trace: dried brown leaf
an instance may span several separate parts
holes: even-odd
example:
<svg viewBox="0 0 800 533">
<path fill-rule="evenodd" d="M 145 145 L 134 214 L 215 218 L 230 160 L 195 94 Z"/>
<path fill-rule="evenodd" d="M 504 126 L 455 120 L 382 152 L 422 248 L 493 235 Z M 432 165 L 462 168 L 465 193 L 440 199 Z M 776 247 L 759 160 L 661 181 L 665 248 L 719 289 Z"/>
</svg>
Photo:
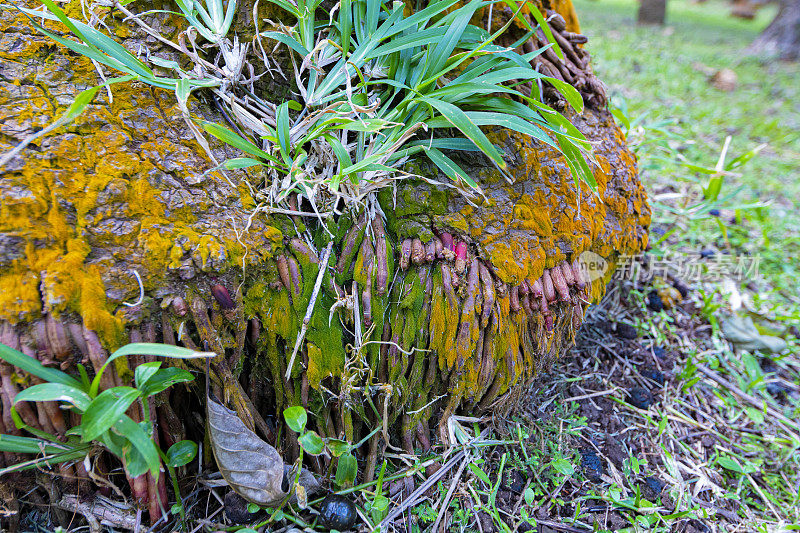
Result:
<svg viewBox="0 0 800 533">
<path fill-rule="evenodd" d="M 250 502 L 263 506 L 275 506 L 288 495 L 289 483 L 285 476 L 284 462 L 277 450 L 262 440 L 252 431 L 247 428 L 235 412 L 208 398 L 208 420 L 211 445 L 217 464 L 223 477 L 235 492 Z"/>
</svg>

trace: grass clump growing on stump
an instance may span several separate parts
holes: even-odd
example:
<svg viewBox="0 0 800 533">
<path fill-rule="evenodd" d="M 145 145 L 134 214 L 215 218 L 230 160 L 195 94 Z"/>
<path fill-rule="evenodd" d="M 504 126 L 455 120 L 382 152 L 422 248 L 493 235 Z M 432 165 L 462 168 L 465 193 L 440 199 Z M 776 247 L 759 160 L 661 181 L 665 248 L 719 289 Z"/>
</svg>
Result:
<svg viewBox="0 0 800 533">
<path fill-rule="evenodd" d="M 543 103 L 539 91 L 543 80 L 556 88 L 577 113 L 584 107 L 580 94 L 569 84 L 531 69 L 530 61 L 552 45 L 521 54 L 514 51 L 539 30 L 518 15 L 522 8 L 510 0 L 497 5 L 513 9 L 514 14 L 502 27 L 485 29 L 470 23 L 477 12 L 498 3 L 478 0 L 457 6 L 456 0 L 438 0 L 407 16 L 404 3 L 375 0 L 342 1 L 321 18 L 321 0 L 303 1 L 271 0 L 295 19 L 294 26 L 280 22 L 255 36 L 256 54 L 229 34 L 236 1 L 178 2 L 193 47 L 171 41 L 122 4 L 113 5 L 162 44 L 179 52 L 172 61 L 147 53 L 144 61 L 94 27 L 70 18 L 52 0 L 43 0 L 43 10 L 22 9 L 41 31 L 68 48 L 127 76 L 113 79 L 110 84 L 135 80 L 173 91 L 200 143 L 214 156 L 201 130 L 244 152 L 243 156 L 221 162 L 220 170 L 264 168 L 264 181 L 248 184 L 255 196 L 270 206 L 285 202 L 292 193 L 311 202 L 316 213 L 335 208 L 342 199 L 347 207 L 359 206 L 368 194 L 408 174 L 401 167 L 416 154 L 425 154 L 460 190 L 474 194 L 478 185 L 444 151 L 449 150 L 481 151 L 501 170 L 507 164 L 480 127 L 501 126 L 519 131 L 561 150 L 575 178 L 596 186 L 587 158 L 591 148 L 582 133 L 557 111 Z M 257 78 L 274 75 L 273 58 L 266 50 L 276 45 L 287 47 L 291 64 L 293 99 L 273 103 L 257 88 Z M 186 105 L 193 91 L 209 91 L 223 110 L 230 127 L 191 118 Z M 496 43 L 515 20 L 523 21 L 530 31 L 504 47 Z M 97 91 L 97 86 L 85 92 L 61 122 L 69 121 L 83 110 Z M 60 21 L 70 32 L 62 37 L 37 22 Z M 154 72 L 168 71 L 170 78 Z"/>
</svg>

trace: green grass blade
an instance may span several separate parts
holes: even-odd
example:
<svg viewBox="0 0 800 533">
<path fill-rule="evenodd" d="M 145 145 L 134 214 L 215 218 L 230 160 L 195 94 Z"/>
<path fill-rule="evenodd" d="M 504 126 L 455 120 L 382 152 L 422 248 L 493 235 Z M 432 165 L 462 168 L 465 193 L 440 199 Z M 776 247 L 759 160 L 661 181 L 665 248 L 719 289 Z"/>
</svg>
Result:
<svg viewBox="0 0 800 533">
<path fill-rule="evenodd" d="M 53 0 L 42 0 L 42 2 L 55 17 L 69 29 L 79 40 L 95 49 L 100 51 L 128 67 L 132 73 L 148 78 L 153 78 L 153 72 L 141 61 L 130 53 L 121 45 L 95 29 L 81 22 L 69 18 Z M 41 12 L 34 12 L 37 16 L 41 16 Z M 25 10 L 30 14 L 30 10 Z"/>
<path fill-rule="evenodd" d="M 146 398 L 163 391 L 172 386 L 178 383 L 190 382 L 194 380 L 194 376 L 187 370 L 175 367 L 160 368 L 144 385 L 138 387 L 141 393 L 142 397 Z"/>
<path fill-rule="evenodd" d="M 96 396 L 102 376 L 107 366 L 117 358 L 130 355 L 150 355 L 160 357 L 180 359 L 190 359 L 214 357 L 214 352 L 199 352 L 181 347 L 156 343 L 130 343 L 114 351 L 96 375 L 88 392 L 91 398 Z"/>
<path fill-rule="evenodd" d="M 223 38 L 229 30 L 232 23 L 233 18 L 237 11 L 237 0 L 228 0 L 228 4 L 226 10 L 225 17 L 223 21 L 223 25 L 220 33 Z"/>
<path fill-rule="evenodd" d="M 261 161 L 252 158 L 243 157 L 239 158 L 233 158 L 226 160 L 223 164 L 226 169 L 231 170 L 250 168 L 257 166 L 262 166 L 265 164 Z"/>
<path fill-rule="evenodd" d="M 218 139 L 249 154 L 271 162 L 279 166 L 285 166 L 280 161 L 255 145 L 251 142 L 225 127 L 215 123 L 202 120 L 201 125 L 205 131 Z"/>
<path fill-rule="evenodd" d="M 502 127 L 528 135 L 556 149 L 559 149 L 558 144 L 544 132 L 541 126 L 529 122 L 519 117 L 510 114 L 489 112 L 466 112 L 467 116 L 478 126 L 497 126 Z"/>
<path fill-rule="evenodd" d="M 351 167 L 353 164 L 349 154 L 347 150 L 335 136 L 328 134 L 324 135 L 324 137 L 329 143 L 334 152 L 340 166 L 340 170 L 342 169 Z"/>
<path fill-rule="evenodd" d="M 57 437 L 38 428 L 30 426 L 23 421 L 16 408 L 17 407 L 11 407 L 10 412 L 15 428 L 23 430 L 41 439 L 50 441 L 58 444 L 59 442 Z"/>
<path fill-rule="evenodd" d="M 82 34 L 75 24 L 53 0 L 42 0 L 42 4 L 61 22 L 79 39 L 85 43 L 86 39 Z M 41 12 L 37 12 L 37 16 L 41 16 Z"/>
<path fill-rule="evenodd" d="M 442 65 L 442 67 L 428 72 L 429 77 L 417 85 L 418 89 L 428 87 L 438 79 L 449 72 L 459 67 L 465 62 L 480 54 L 485 49 L 490 46 L 493 41 L 507 30 L 510 26 L 515 17 L 512 17 L 506 24 L 489 37 L 484 31 L 477 40 L 478 45 L 467 51 L 448 58 Z M 509 58 L 516 56 L 518 57 L 517 53 L 510 53 Z M 465 42 L 460 44 L 461 47 L 468 48 Z M 523 63 L 519 65 L 523 67 L 530 66 Z M 518 16 L 519 9 L 515 16 Z M 472 4 L 468 4 L 465 8 Z"/>
<path fill-rule="evenodd" d="M 544 17 L 535 4 L 529 4 L 530 6 L 529 12 L 533 16 L 537 23 L 542 29 L 549 42 L 553 45 L 553 48 L 559 58 L 564 62 L 564 55 L 560 48 L 556 42 L 551 30 Z M 513 12 L 518 13 L 519 11 L 519 7 L 515 0 L 503 0 L 503 2 L 511 8 Z M 531 31 L 536 31 L 525 18 L 525 17 L 517 15 L 516 18 L 518 20 Z"/>
<path fill-rule="evenodd" d="M 70 403 L 77 408 L 80 412 L 84 412 L 88 407 L 91 402 L 91 398 L 82 390 L 76 387 L 60 383 L 44 383 L 30 386 L 18 393 L 14 399 L 14 404 L 23 401 L 31 401 L 35 402 L 46 401 L 62 401 Z"/>
<path fill-rule="evenodd" d="M 581 113 L 584 108 L 584 103 L 581 94 L 573 86 L 566 82 L 555 78 L 546 77 L 545 79 L 555 87 L 565 98 L 570 105 L 577 113 Z"/>
<path fill-rule="evenodd" d="M 425 25 L 431 20 L 435 19 L 439 15 L 461 0 L 439 0 L 434 2 L 429 2 L 428 6 L 422 10 L 414 13 L 408 17 L 392 25 L 386 36 L 387 38 L 410 29 L 414 29 L 421 25 Z"/>
<path fill-rule="evenodd" d="M 436 148 L 431 148 L 424 151 L 433 163 L 452 180 L 457 183 L 463 182 L 473 188 L 477 189 L 478 187 L 477 183 L 464 172 L 458 165 Z"/>
<path fill-rule="evenodd" d="M 467 100 L 479 95 L 489 95 L 501 93 L 520 95 L 522 94 L 512 88 L 490 83 L 474 82 L 468 82 L 460 84 L 449 84 L 444 87 L 430 94 L 430 96 L 454 104 L 459 104 L 466 103 Z M 459 107 L 464 107 L 460 104 Z"/>
<path fill-rule="evenodd" d="M 134 73 L 147 79 L 155 77 L 153 71 L 140 60 L 121 45 L 101 32 L 85 24 L 78 21 L 73 21 L 74 25 L 80 29 L 84 37 L 84 42 L 97 49 L 128 67 Z"/>
<path fill-rule="evenodd" d="M 83 390 L 82 384 L 77 380 L 71 376 L 59 370 L 43 366 L 38 360 L 28 356 L 21 352 L 3 344 L 0 344 L 0 358 L 11 365 L 19 368 L 29 374 L 33 375 L 51 383 L 58 383 Z"/>
<path fill-rule="evenodd" d="M 185 348 L 166 344 L 154 343 L 130 343 L 114 351 L 109 360 L 122 356 L 135 355 L 147 355 L 167 358 L 180 359 L 192 359 L 213 357 L 215 352 L 200 352 Z"/>
<path fill-rule="evenodd" d="M 444 68 L 453 51 L 462 39 L 462 35 L 475 11 L 483 4 L 482 0 L 471 0 L 468 4 L 456 10 L 457 15 L 448 28 L 444 36 L 438 40 L 436 45 L 430 54 L 430 62 L 421 77 L 426 80 L 422 85 L 425 85 L 430 78 L 438 79 L 442 75 L 440 73 Z"/>
<path fill-rule="evenodd" d="M 288 102 L 285 102 L 279 106 L 278 106 L 276 114 L 276 131 L 278 139 L 279 148 L 284 161 L 287 166 L 291 166 L 292 162 L 291 155 L 291 138 L 289 112 Z"/>
<path fill-rule="evenodd" d="M 541 12 L 535 4 L 527 4 L 530 6 L 529 13 L 535 18 L 537 23 L 542 29 L 550 44 L 552 44 L 555 52 L 561 61 L 565 61 L 563 52 L 558 45 L 554 37 L 551 29 Z M 514 0 L 508 0 L 508 3 L 514 4 Z M 524 20 L 524 16 L 519 18 Z"/>
<path fill-rule="evenodd" d="M 395 23 L 402 19 L 403 13 L 402 4 L 398 4 L 390 15 L 376 31 L 369 35 L 367 39 L 360 43 L 354 52 L 347 58 L 340 59 L 330 70 L 316 89 L 308 97 L 308 105 L 318 105 L 334 90 L 345 83 L 345 76 L 353 76 L 356 69 L 360 69 L 364 66 L 365 58 L 369 56 L 370 52 L 379 45 L 390 33 Z"/>
<path fill-rule="evenodd" d="M 275 31 L 263 31 L 260 35 L 264 37 L 278 41 L 284 44 L 304 57 L 310 54 L 307 48 L 300 43 L 295 39 L 283 33 Z"/>
<path fill-rule="evenodd" d="M 464 111 L 452 104 L 432 98 L 423 97 L 417 100 L 435 108 L 451 124 L 458 129 L 477 146 L 502 169 L 506 169 L 507 165 L 499 152 L 496 148 L 488 139 L 478 126 L 471 121 Z"/>
<path fill-rule="evenodd" d="M 353 21 L 352 0 L 341 0 L 339 10 L 339 28 L 341 39 L 340 43 L 345 55 L 349 54 L 353 28 Z"/>
<path fill-rule="evenodd" d="M 382 170 L 394 173 L 397 169 L 378 163 L 378 161 L 385 157 L 385 154 L 379 152 L 363 159 L 354 164 L 342 169 L 341 174 L 348 175 L 358 172 L 373 170 Z"/>
<path fill-rule="evenodd" d="M 368 55 L 367 59 L 378 58 L 400 51 L 416 47 L 421 47 L 443 37 L 447 31 L 447 28 L 431 28 L 399 37 L 391 39 L 386 43 L 376 48 Z"/>
<path fill-rule="evenodd" d="M 371 35 L 375 33 L 378 27 L 378 18 L 380 11 L 382 0 L 366 0 L 366 23 L 367 33 Z"/>
<path fill-rule="evenodd" d="M 545 76 L 531 68 L 524 68 L 513 66 L 496 69 L 477 76 L 471 80 L 472 83 L 495 84 L 501 84 L 516 79 L 529 81 L 532 80 L 544 78 Z"/>
<path fill-rule="evenodd" d="M 0 451 L 11 453 L 23 453 L 40 454 L 43 449 L 45 453 L 60 453 L 70 448 L 68 444 L 58 445 L 46 440 L 42 439 L 4 434 L 0 434 Z M 84 448 L 88 449 L 88 446 Z"/>
<path fill-rule="evenodd" d="M 42 457 L 9 466 L 0 470 L 0 477 L 10 473 L 36 468 L 40 465 L 51 465 L 79 459 L 86 456 L 91 449 L 90 445 L 55 444 L 43 439 L 0 434 L 0 451 L 10 453 L 26 453 L 38 455 L 47 454 Z"/>
<path fill-rule="evenodd" d="M 430 148 L 436 148 L 442 150 L 454 150 L 478 152 L 481 150 L 473 142 L 465 138 L 459 138 L 445 138 L 423 139 L 412 141 L 406 144 L 405 147 L 411 147 L 420 146 Z"/>
</svg>

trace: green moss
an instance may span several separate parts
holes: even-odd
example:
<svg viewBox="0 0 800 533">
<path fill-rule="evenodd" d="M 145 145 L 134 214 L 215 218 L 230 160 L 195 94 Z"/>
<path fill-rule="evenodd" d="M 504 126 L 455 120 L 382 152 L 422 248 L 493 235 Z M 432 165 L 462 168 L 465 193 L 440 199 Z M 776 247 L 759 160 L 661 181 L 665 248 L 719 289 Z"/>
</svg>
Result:
<svg viewBox="0 0 800 533">
<path fill-rule="evenodd" d="M 418 217 L 400 218 L 394 219 L 394 223 L 389 228 L 397 237 L 398 241 L 408 238 L 419 238 L 426 244 L 433 236 L 430 218 L 423 216 L 416 216 Z"/>
<path fill-rule="evenodd" d="M 340 322 L 335 316 L 331 321 L 329 311 L 333 304 L 333 300 L 323 294 L 318 301 L 311 319 L 307 336 L 309 343 L 314 345 L 319 351 L 318 356 L 313 359 L 313 367 L 311 349 L 309 349 L 309 359 L 308 378 L 310 386 L 319 390 L 320 381 L 328 377 L 339 378 L 344 371 L 345 357 L 342 326 Z"/>
</svg>

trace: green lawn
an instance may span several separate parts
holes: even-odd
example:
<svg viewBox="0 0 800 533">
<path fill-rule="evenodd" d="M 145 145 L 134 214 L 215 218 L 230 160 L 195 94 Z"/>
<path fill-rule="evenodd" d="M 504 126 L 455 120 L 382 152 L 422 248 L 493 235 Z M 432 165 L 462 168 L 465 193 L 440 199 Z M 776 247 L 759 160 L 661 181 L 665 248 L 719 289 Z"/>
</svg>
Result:
<svg viewBox="0 0 800 533">
<path fill-rule="evenodd" d="M 729 17 L 730 3 L 712 0 L 700 4 L 681 0 L 670 0 L 666 27 L 636 27 L 635 20 L 638 3 L 633 0 L 574 0 L 584 34 L 588 35 L 595 71 L 607 85 L 613 101 L 632 119 L 640 118 L 643 125 L 656 126 L 662 121 L 676 121 L 668 129 L 675 137 L 639 147 L 641 175 L 654 201 L 654 222 L 668 228 L 679 228 L 666 244 L 699 248 L 710 244 L 762 255 L 763 272 L 773 287 L 790 293 L 797 283 L 782 287 L 788 276 L 794 280 L 799 273 L 793 257 L 798 254 L 800 186 L 800 66 L 747 55 L 746 48 L 776 13 L 774 7 L 763 8 L 752 22 Z M 680 165 L 677 157 L 682 156 L 692 163 L 713 168 L 728 135 L 733 136 L 727 161 L 764 143 L 768 146 L 738 171 L 740 176 L 726 176 L 721 197 L 742 188 L 734 197 L 714 207 L 733 208 L 757 201 L 769 204 L 769 208 L 742 212 L 746 222 L 734 228 L 727 224 L 728 239 L 726 243 L 718 221 L 707 217 L 707 209 L 689 216 L 676 216 L 671 210 L 694 206 L 702 200 L 702 187 L 709 178 Z M 732 93 L 718 90 L 708 82 L 708 73 L 724 68 L 732 69 L 738 77 L 738 85 Z M 653 140 L 653 132 L 645 127 L 645 139 Z M 677 197 L 665 198 L 664 193 L 678 193 Z M 796 296 L 789 295 L 789 300 L 797 302 Z"/>
<path fill-rule="evenodd" d="M 689 155 L 693 159 L 713 165 L 727 135 L 733 135 L 732 153 L 741 153 L 761 143 L 769 143 L 767 151 L 749 166 L 741 181 L 758 197 L 783 198 L 796 206 L 800 185 L 795 178 L 800 165 L 800 68 L 795 64 L 764 62 L 759 58 L 746 55 L 746 48 L 775 13 L 773 9 L 762 9 L 755 21 L 745 21 L 729 17 L 729 3 L 711 0 L 702 4 L 670 0 L 666 28 L 635 27 L 637 2 L 629 0 L 575 1 L 583 29 L 590 39 L 588 46 L 593 56 L 595 69 L 608 86 L 613 96 L 625 98 L 631 116 L 648 112 L 652 119 L 677 119 L 688 137 L 698 142 Z M 722 92 L 707 82 L 707 75 L 701 70 L 730 68 L 738 75 L 739 85 L 732 93 Z M 658 180 L 660 176 L 647 176 L 652 180 Z"/>
</svg>

